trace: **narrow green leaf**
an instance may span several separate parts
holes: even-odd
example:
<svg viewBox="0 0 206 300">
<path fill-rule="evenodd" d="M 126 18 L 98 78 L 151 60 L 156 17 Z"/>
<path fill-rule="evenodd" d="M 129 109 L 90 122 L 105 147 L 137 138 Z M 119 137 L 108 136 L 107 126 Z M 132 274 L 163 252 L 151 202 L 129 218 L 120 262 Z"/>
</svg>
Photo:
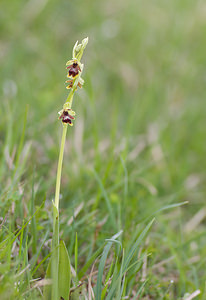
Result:
<svg viewBox="0 0 206 300">
<path fill-rule="evenodd" d="M 31 221 L 31 227 L 32 243 L 32 254 L 35 255 L 37 250 L 37 234 L 36 223 L 36 219 L 34 215 L 35 211 L 35 195 L 34 190 L 35 174 L 35 169 L 33 170 L 32 187 L 31 204 L 30 208 L 30 212 L 33 217 Z"/>
<path fill-rule="evenodd" d="M 69 298 L 70 286 L 71 278 L 71 274 L 70 261 L 67 249 L 66 248 L 65 244 L 61 239 L 59 247 L 59 263 L 58 286 L 58 290 L 59 298 L 57 299 L 61 299 L 68 300 Z"/>
<path fill-rule="evenodd" d="M 81 279 L 88 269 L 92 264 L 94 261 L 100 254 L 101 253 L 104 246 L 104 243 L 90 258 L 84 266 L 79 272 L 78 274 L 78 278 Z"/>
<path fill-rule="evenodd" d="M 96 300 L 101 300 L 102 288 L 102 280 L 104 269 L 104 268 L 109 251 L 112 245 L 113 241 L 109 241 L 104 248 L 102 256 L 100 262 L 98 270 L 97 284 L 96 287 Z M 114 240 L 119 237 L 122 233 L 122 231 L 120 231 L 111 238 L 113 240 Z"/>
<path fill-rule="evenodd" d="M 155 219 L 152 219 L 152 220 L 145 228 L 139 236 L 136 241 L 131 248 L 123 263 L 123 267 L 122 274 L 123 276 L 125 272 L 126 272 L 128 268 L 132 258 L 135 252 L 138 248 L 142 241 L 146 236 L 150 229 Z M 116 280 L 111 287 L 106 299 L 107 300 L 113 299 L 114 294 L 116 290 L 119 280 L 120 279 L 121 281 L 120 272 Z"/>
<path fill-rule="evenodd" d="M 123 270 L 123 274 L 125 272 L 128 267 L 131 260 L 135 252 L 144 238 L 145 238 L 153 223 L 155 219 L 152 219 L 152 220 L 146 227 L 142 232 L 138 238 L 137 239 L 133 246 L 131 248 L 126 258 L 125 259 Z"/>
<path fill-rule="evenodd" d="M 124 287 L 124 281 L 125 281 L 123 278 L 123 284 L 122 281 L 123 273 L 124 257 L 124 250 L 123 248 L 122 255 L 122 261 L 121 265 L 120 270 L 118 281 L 116 292 L 116 297 L 117 299 L 121 299 L 121 295 L 122 293 L 121 289 L 121 285 L 122 283 Z"/>
<path fill-rule="evenodd" d="M 107 293 L 108 284 L 109 284 L 108 282 L 111 276 L 114 264 L 113 260 L 110 267 L 110 268 L 106 277 L 105 282 L 106 283 L 104 288 L 103 288 L 101 296 L 101 300 L 105 299 L 106 291 Z"/>
<path fill-rule="evenodd" d="M 9 235 L 7 239 L 0 243 L 0 258 L 1 258 L 6 255 L 7 255 L 9 250 L 16 239 L 19 235 L 21 235 L 24 230 L 31 221 L 34 216 L 43 208 L 46 198 L 45 198 L 42 203 L 40 207 L 35 211 L 34 215 L 30 218 L 29 219 L 25 224 L 23 224 L 21 229 L 20 230 L 16 230 L 15 233 L 9 232 Z"/>
<path fill-rule="evenodd" d="M 112 276 L 112 280 L 110 286 L 109 285 L 109 290 L 113 290 L 113 287 L 114 285 L 116 290 L 116 284 L 117 286 L 119 275 L 119 257 L 116 257 L 115 265 L 114 268 Z M 107 299 L 106 297 L 105 299 Z"/>
<path fill-rule="evenodd" d="M 77 278 L 77 273 L 78 259 L 78 241 L 77 234 L 76 232 L 75 246 L 75 270 L 76 276 Z"/>
<path fill-rule="evenodd" d="M 58 285 L 56 285 L 57 291 L 57 299 L 61 299 L 61 297 L 65 300 L 69 299 L 70 286 L 71 280 L 71 271 L 69 255 L 65 245 L 63 241 L 60 241 L 60 243 L 58 247 L 59 258 L 58 271 Z M 51 285 L 46 285 L 45 284 L 43 293 L 44 297 L 44 300 L 51 300 L 52 298 L 52 293 L 54 293 L 53 288 L 53 284 Z M 53 259 L 55 260 L 54 256 L 52 255 L 47 268 L 46 275 L 45 279 L 51 279 L 52 277 L 52 269 Z M 57 278 L 53 278 L 53 283 L 55 279 Z"/>
<path fill-rule="evenodd" d="M 31 269 L 32 277 L 33 275 L 45 260 L 44 261 L 45 257 L 37 266 L 36 264 L 41 252 L 42 252 L 42 250 L 43 246 L 44 246 L 49 234 L 49 229 L 44 236 L 44 238 L 39 247 L 37 252 L 33 257 L 30 262 L 32 267 Z M 46 256 L 46 260 L 50 255 L 52 254 L 49 254 Z"/>
<path fill-rule="evenodd" d="M 28 105 L 26 105 L 26 107 L 24 115 L 23 127 L 22 132 L 20 139 L 20 140 L 17 152 L 16 160 L 15 164 L 16 162 L 16 168 L 18 167 L 20 155 L 23 147 L 25 135 L 27 120 L 28 109 Z"/>
<path fill-rule="evenodd" d="M 104 249 L 100 262 L 98 270 L 97 284 L 96 289 L 96 300 L 101 300 L 102 286 L 102 280 L 104 268 L 108 253 L 112 245 L 112 242 L 108 242 Z"/>
<path fill-rule="evenodd" d="M 50 253 L 44 257 L 41 261 L 35 268 L 32 272 L 32 276 L 33 276 L 42 264 L 50 257 L 52 253 Z M 42 249 L 42 245 L 40 248 Z M 47 272 L 46 273 L 47 275 Z"/>
<path fill-rule="evenodd" d="M 189 203 L 188 201 L 184 201 L 184 202 L 175 203 L 167 205 L 161 208 L 154 213 L 155 214 L 159 213 L 159 212 L 173 208 L 175 208 L 185 205 Z"/>
<path fill-rule="evenodd" d="M 103 183 L 101 179 L 96 171 L 97 170 L 93 170 L 93 172 L 98 183 L 101 190 L 103 196 L 106 202 L 106 203 L 110 216 L 113 226 L 113 227 L 117 229 L 117 227 L 115 217 L 112 206 L 110 202 L 110 200 L 106 191 L 104 187 Z"/>
<path fill-rule="evenodd" d="M 134 298 L 134 300 L 139 299 L 139 296 L 143 290 L 144 287 L 148 280 L 145 280 L 140 287 L 136 294 Z"/>
<path fill-rule="evenodd" d="M 51 300 L 51 284 L 47 284 L 49 285 L 45 285 L 43 291 L 44 300 Z M 50 259 L 48 264 L 46 274 L 45 279 L 50 280 L 51 280 L 51 259 Z"/>
<path fill-rule="evenodd" d="M 154 211 L 145 218 L 148 219 L 149 219 L 153 217 L 154 216 L 155 216 L 163 211 L 175 208 L 188 204 L 188 201 L 184 201 L 184 202 L 175 203 L 166 205 L 157 210 L 152 210 Z"/>
<path fill-rule="evenodd" d="M 19 249 L 19 264 L 18 271 L 19 273 L 22 264 L 21 259 L 22 253 L 22 249 L 23 239 L 24 231 L 23 229 L 20 236 Z M 24 225 L 24 221 L 23 219 L 22 225 Z"/>
</svg>

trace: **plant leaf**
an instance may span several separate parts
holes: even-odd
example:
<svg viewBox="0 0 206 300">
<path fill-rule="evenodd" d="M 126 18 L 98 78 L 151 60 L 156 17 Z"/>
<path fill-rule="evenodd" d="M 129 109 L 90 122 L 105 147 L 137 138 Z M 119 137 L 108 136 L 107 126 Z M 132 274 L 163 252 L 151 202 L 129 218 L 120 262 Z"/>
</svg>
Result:
<svg viewBox="0 0 206 300">
<path fill-rule="evenodd" d="M 67 249 L 66 248 L 64 241 L 61 240 L 59 246 L 59 257 L 58 284 L 58 290 L 59 298 L 57 299 L 61 299 L 68 300 L 69 298 L 70 287 L 71 279 L 71 274 L 70 261 Z"/>
<path fill-rule="evenodd" d="M 45 285 L 43 291 L 44 300 L 50 300 L 51 298 L 51 284 L 47 285 Z M 51 262 L 52 260 L 50 259 L 48 264 L 46 274 L 45 279 L 51 280 Z"/>
<path fill-rule="evenodd" d="M 69 299 L 70 286 L 71 280 L 71 272 L 69 255 L 64 242 L 60 240 L 59 249 L 59 255 L 58 276 L 58 299 L 62 299 L 67 300 Z M 44 288 L 44 300 L 51 300 L 52 294 L 52 286 L 50 285 L 45 285 Z M 48 265 L 46 273 L 46 279 L 51 279 L 51 272 L 52 260 L 53 256 L 52 255 Z"/>
</svg>

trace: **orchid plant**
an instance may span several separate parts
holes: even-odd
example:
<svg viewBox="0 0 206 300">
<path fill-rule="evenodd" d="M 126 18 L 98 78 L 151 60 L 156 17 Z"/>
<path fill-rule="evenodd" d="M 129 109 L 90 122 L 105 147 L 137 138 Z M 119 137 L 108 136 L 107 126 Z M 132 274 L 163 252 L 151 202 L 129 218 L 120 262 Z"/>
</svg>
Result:
<svg viewBox="0 0 206 300">
<path fill-rule="evenodd" d="M 44 295 L 46 300 L 52 299 L 53 300 L 69 300 L 70 284 L 71 280 L 70 263 L 68 252 L 65 245 L 63 241 L 59 241 L 59 204 L 60 194 L 61 178 L 63 159 L 64 150 L 65 144 L 68 125 L 73 127 L 73 122 L 75 118 L 75 113 L 72 109 L 72 106 L 74 94 L 77 89 L 83 87 L 84 81 L 81 76 L 83 71 L 83 64 L 81 63 L 81 59 L 85 48 L 88 42 L 88 38 L 84 38 L 79 45 L 77 40 L 76 45 L 75 43 L 73 50 L 72 60 L 69 60 L 66 64 L 67 73 L 66 88 L 70 90 L 70 91 L 61 111 L 59 111 L 59 120 L 61 121 L 63 129 L 60 147 L 59 157 L 57 171 L 56 183 L 55 200 L 53 203 L 53 227 L 52 250 L 52 254 L 50 262 L 48 266 L 47 273 L 46 277 L 52 280 L 50 285 L 46 286 L 44 291 Z"/>
</svg>

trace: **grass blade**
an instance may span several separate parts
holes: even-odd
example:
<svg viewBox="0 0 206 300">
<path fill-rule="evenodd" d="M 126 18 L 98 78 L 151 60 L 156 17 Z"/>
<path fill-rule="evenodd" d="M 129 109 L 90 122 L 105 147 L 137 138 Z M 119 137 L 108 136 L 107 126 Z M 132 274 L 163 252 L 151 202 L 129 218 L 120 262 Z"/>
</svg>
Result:
<svg viewBox="0 0 206 300">
<path fill-rule="evenodd" d="M 144 287 L 148 280 L 145 280 L 141 285 L 134 298 L 134 300 L 137 300 L 139 295 L 142 293 Z"/>
<path fill-rule="evenodd" d="M 98 270 L 97 284 L 96 287 L 96 300 L 101 300 L 102 286 L 102 280 L 104 269 L 104 268 L 108 254 L 113 243 L 113 241 L 112 240 L 114 240 L 120 236 L 122 232 L 121 230 L 120 232 L 114 235 L 110 241 L 109 239 L 109 241 L 104 248 L 102 256 L 100 262 Z"/>
<path fill-rule="evenodd" d="M 131 248 L 126 258 L 125 259 L 123 270 L 123 274 L 126 271 L 133 256 L 135 252 L 144 238 L 145 238 L 151 227 L 155 219 L 152 219 L 152 220 L 146 227 L 142 232 L 138 238 L 137 239 L 133 246 Z"/>
<path fill-rule="evenodd" d="M 100 255 L 104 246 L 104 243 L 91 257 L 80 271 L 78 274 L 78 278 L 81 279 L 88 269 L 92 264 L 96 258 Z"/>
<path fill-rule="evenodd" d="M 113 226 L 113 228 L 116 228 L 117 230 L 116 220 L 115 222 L 115 217 L 110 200 L 106 191 L 102 182 L 102 181 L 99 176 L 95 170 L 93 170 L 93 172 L 97 181 L 102 192 L 102 194 L 106 202 L 106 203 L 110 216 Z"/>
<path fill-rule="evenodd" d="M 77 234 L 76 232 L 75 246 L 75 270 L 76 276 L 77 278 L 77 273 L 78 259 L 78 241 Z M 78 278 L 77 279 L 78 281 Z"/>
<path fill-rule="evenodd" d="M 131 248 L 123 263 L 123 268 L 121 273 L 122 275 L 123 276 L 125 272 L 126 272 L 131 261 L 135 252 L 141 243 L 144 238 L 145 238 L 151 227 L 155 219 L 152 219 L 152 220 L 145 228 L 139 236 L 136 241 Z M 121 280 L 120 273 L 119 274 L 116 280 L 111 286 L 111 287 L 106 299 L 107 300 L 113 299 L 114 294 L 116 290 L 119 280 Z"/>
</svg>

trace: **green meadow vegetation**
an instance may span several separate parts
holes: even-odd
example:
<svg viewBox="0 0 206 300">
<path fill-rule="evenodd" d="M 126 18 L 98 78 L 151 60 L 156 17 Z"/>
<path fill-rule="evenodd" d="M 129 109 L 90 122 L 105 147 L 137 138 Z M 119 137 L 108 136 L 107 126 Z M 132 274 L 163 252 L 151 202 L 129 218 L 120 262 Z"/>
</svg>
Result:
<svg viewBox="0 0 206 300">
<path fill-rule="evenodd" d="M 176 300 L 206 299 L 206 224 L 205 188 L 206 110 L 205 100 L 206 94 L 206 1 L 176 0 L 169 1 L 117 0 L 94 1 L 42 0 L 1 0 L 0 5 L 0 257 L 0 300 L 26 299 L 39 300 L 115 299 Z M 65 63 L 72 58 L 73 44 L 88 36 L 89 41 L 82 58 L 84 86 L 75 92 L 72 109 L 76 112 L 74 127 L 68 126 L 62 171 L 59 211 L 59 242 L 54 250 L 53 211 L 57 168 L 62 129 L 58 114 L 67 98 Z M 57 248 L 59 258 L 58 276 L 52 282 L 49 264 Z M 58 288 L 51 293 L 54 284 Z M 58 290 L 64 291 L 64 296 Z"/>
</svg>

